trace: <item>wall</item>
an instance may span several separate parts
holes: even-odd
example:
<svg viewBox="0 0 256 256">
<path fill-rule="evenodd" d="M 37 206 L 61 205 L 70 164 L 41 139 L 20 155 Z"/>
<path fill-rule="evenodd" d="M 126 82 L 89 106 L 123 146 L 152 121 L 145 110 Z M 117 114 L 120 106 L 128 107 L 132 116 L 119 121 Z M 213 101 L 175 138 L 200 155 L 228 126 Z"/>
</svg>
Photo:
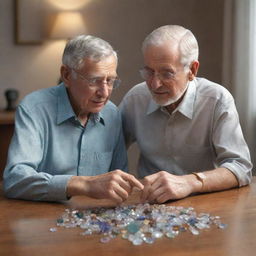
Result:
<svg viewBox="0 0 256 256">
<path fill-rule="evenodd" d="M 223 10 L 225 1 L 221 0 L 208 1 L 202 0 L 92 0 L 82 9 L 87 26 L 88 33 L 101 37 L 110 42 L 119 53 L 119 75 L 123 81 L 122 87 L 113 93 L 112 99 L 117 105 L 123 96 L 131 86 L 141 81 L 138 72 L 139 68 L 143 65 L 140 49 L 142 41 L 146 35 L 154 29 L 162 25 L 169 24 L 179 24 L 191 29 L 198 39 L 200 50 L 200 65 L 199 76 L 204 76 L 216 82 L 221 82 L 222 72 Z M 64 41 L 48 41 L 41 45 L 33 46 L 15 45 L 13 31 L 13 1 L 7 0 L 0 0 L 0 60 L 1 64 L 0 73 L 1 82 L 0 87 L 0 108 L 4 108 L 6 104 L 4 96 L 4 91 L 8 88 L 15 88 L 19 90 L 21 99 L 25 95 L 34 90 L 55 85 L 59 75 L 60 58 L 64 47 Z"/>
<path fill-rule="evenodd" d="M 111 43 L 118 52 L 120 57 L 119 66 L 119 74 L 123 82 L 122 88 L 115 92 L 112 99 L 117 104 L 120 102 L 121 98 L 130 87 L 141 80 L 138 74 L 138 70 L 142 65 L 142 59 L 140 49 L 141 43 L 145 36 L 155 28 L 162 25 L 169 24 L 180 24 L 192 30 L 197 37 L 200 47 L 200 59 L 201 65 L 199 74 L 217 82 L 221 82 L 222 58 L 223 8 L 223 0 L 206 1 L 204 0 L 92 0 L 84 7 L 83 12 L 87 26 L 88 33 L 104 38 Z M 41 45 L 32 46 L 30 45 L 14 45 L 13 18 L 13 1 L 7 0 L 0 0 L 0 60 L 1 64 L 0 73 L 1 82 L 0 87 L 0 108 L 5 108 L 5 99 L 3 95 L 5 89 L 10 88 L 17 88 L 20 92 L 20 98 L 34 90 L 55 85 L 59 75 L 59 68 L 61 56 L 65 42 L 61 41 L 47 41 Z"/>
</svg>

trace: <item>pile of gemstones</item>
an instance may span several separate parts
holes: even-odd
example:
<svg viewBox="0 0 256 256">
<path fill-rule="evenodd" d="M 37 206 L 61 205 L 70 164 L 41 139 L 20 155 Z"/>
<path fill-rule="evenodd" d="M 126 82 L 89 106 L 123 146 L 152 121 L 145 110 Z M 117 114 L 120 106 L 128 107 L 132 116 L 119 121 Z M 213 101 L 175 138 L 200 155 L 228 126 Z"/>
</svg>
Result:
<svg viewBox="0 0 256 256">
<path fill-rule="evenodd" d="M 203 213 L 197 214 L 192 207 L 188 208 L 153 204 L 153 205 L 147 204 L 142 204 L 126 206 L 121 206 L 114 208 L 99 208 L 83 210 L 73 210 L 67 209 L 57 221 L 57 226 L 61 227 L 70 228 L 79 227 L 82 231 L 81 235 L 85 236 L 95 234 L 102 234 L 100 241 L 103 243 L 107 243 L 118 235 L 129 241 L 134 245 L 140 245 L 144 243 L 152 244 L 160 237 L 175 238 L 180 232 L 189 231 L 194 235 L 199 235 L 201 230 L 210 228 L 211 225 L 216 225 L 219 229 L 224 229 L 228 225 L 221 223 L 220 216 L 211 216 L 207 213 Z M 50 231 L 57 231 L 57 228 L 51 228 Z"/>
</svg>

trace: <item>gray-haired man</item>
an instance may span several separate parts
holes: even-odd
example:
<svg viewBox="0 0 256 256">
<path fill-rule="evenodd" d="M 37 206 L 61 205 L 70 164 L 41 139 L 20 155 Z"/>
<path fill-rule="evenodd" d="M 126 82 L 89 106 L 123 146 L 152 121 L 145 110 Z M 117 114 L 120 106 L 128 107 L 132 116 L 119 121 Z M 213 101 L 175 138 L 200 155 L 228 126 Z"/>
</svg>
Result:
<svg viewBox="0 0 256 256">
<path fill-rule="evenodd" d="M 61 69 L 61 76 L 63 83 L 57 86 L 31 93 L 20 104 L 16 112 L 15 125 L 15 132 L 9 150 L 8 162 L 4 174 L 4 190 L 7 197 L 34 200 L 47 200 L 51 201 L 64 200 L 75 195 L 85 195 L 97 198 L 108 198 L 119 203 L 126 199 L 134 186 L 142 189 L 143 185 L 133 176 L 122 171 L 127 169 L 127 158 L 124 144 L 120 114 L 114 104 L 108 101 L 113 89 L 120 83 L 116 73 L 117 63 L 117 56 L 111 45 L 102 39 L 87 35 L 89 36 L 79 36 L 69 41 L 65 47 Z"/>
</svg>

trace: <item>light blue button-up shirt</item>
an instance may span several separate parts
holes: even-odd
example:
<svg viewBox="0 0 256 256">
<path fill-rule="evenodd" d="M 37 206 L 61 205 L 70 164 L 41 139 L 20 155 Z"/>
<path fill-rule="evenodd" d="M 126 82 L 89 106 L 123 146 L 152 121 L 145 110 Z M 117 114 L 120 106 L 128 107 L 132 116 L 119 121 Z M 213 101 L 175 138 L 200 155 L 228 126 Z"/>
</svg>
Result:
<svg viewBox="0 0 256 256">
<path fill-rule="evenodd" d="M 6 196 L 13 198 L 18 198 L 32 200 L 40 200 L 57 201 L 66 199 L 66 188 L 68 180 L 74 175 L 83 176 L 92 176 L 108 172 L 116 169 L 127 170 L 127 158 L 122 131 L 121 117 L 119 112 L 115 105 L 109 101 L 105 106 L 100 113 L 91 114 L 86 127 L 82 126 L 75 114 L 70 103 L 65 86 L 62 84 L 54 87 L 37 91 L 25 97 L 16 110 L 15 125 L 15 131 L 9 149 L 7 165 L 4 172 L 4 189 Z"/>
</svg>

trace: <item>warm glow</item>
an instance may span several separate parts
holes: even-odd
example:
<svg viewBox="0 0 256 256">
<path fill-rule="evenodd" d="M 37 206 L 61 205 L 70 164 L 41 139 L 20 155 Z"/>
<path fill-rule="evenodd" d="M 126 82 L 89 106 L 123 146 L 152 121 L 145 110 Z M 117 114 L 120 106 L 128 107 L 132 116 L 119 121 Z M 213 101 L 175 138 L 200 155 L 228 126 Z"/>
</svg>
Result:
<svg viewBox="0 0 256 256">
<path fill-rule="evenodd" d="M 84 6 L 86 4 L 90 2 L 92 0 L 48 0 L 49 3 L 57 8 L 61 10 L 77 10 Z"/>
<path fill-rule="evenodd" d="M 81 13 L 77 12 L 61 12 L 56 15 L 56 16 L 51 28 L 49 30 L 49 37 L 53 39 L 66 39 L 71 38 L 77 35 L 86 33 L 85 32 L 85 27 L 83 19 Z"/>
</svg>

